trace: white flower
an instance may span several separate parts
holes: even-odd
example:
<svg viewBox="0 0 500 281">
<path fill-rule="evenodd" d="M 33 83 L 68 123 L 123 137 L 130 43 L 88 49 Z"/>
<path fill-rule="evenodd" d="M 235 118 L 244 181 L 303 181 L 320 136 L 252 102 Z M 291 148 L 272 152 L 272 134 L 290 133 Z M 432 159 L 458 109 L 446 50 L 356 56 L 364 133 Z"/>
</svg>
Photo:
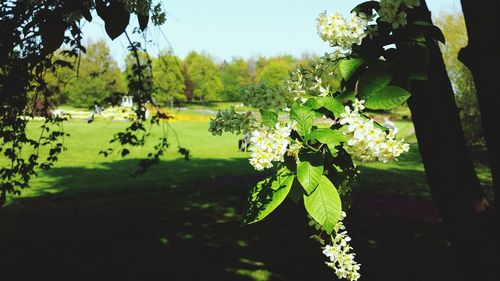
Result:
<svg viewBox="0 0 500 281">
<path fill-rule="evenodd" d="M 344 110 L 346 111 L 340 114 L 340 123 L 341 125 L 354 123 L 354 121 L 358 116 L 358 114 L 356 112 L 352 111 L 351 110 L 349 106 L 345 106 Z"/>
<path fill-rule="evenodd" d="M 409 145 L 403 142 L 405 140 L 394 140 L 398 129 L 390 130 L 388 134 L 381 129 L 376 127 L 373 121 L 360 115 L 359 111 L 364 107 L 364 101 L 356 99 L 353 104 L 354 110 L 353 110 L 348 106 L 345 107 L 345 111 L 340 116 L 339 123 L 342 125 L 346 125 L 344 131 L 344 135 L 348 136 L 347 144 L 349 147 L 349 152 L 353 154 L 353 156 L 364 161 L 377 160 L 383 162 L 394 160 L 404 152 L 409 151 Z"/>
<path fill-rule="evenodd" d="M 342 221 L 345 217 L 345 213 L 342 212 L 341 218 L 334 228 L 335 234 L 332 235 L 332 244 L 324 246 L 322 253 L 329 258 L 329 261 L 325 263 L 334 270 L 338 278 L 347 279 L 350 281 L 357 281 L 360 277 L 359 271 L 360 269 L 360 265 L 354 261 L 355 254 L 352 251 L 352 247 L 348 244 L 352 239 L 348 236 Z"/>
<path fill-rule="evenodd" d="M 325 97 L 329 95 L 330 93 L 330 85 L 328 85 L 327 88 L 322 88 L 324 87 L 320 86 L 319 91 L 320 92 L 319 96 Z"/>
<path fill-rule="evenodd" d="M 315 81 L 314 85 L 309 89 L 311 90 L 315 90 L 320 88 L 321 87 L 322 79 L 319 77 L 315 77 Z"/>
<path fill-rule="evenodd" d="M 250 140 L 251 145 L 249 149 L 252 153 L 250 160 L 250 163 L 255 169 L 260 171 L 273 166 L 272 162 L 277 161 L 284 162 L 284 155 L 287 151 L 287 148 L 290 142 L 289 138 L 293 124 L 288 124 L 282 127 L 281 123 L 277 123 L 273 129 L 265 128 L 261 128 L 253 131 Z"/>
<path fill-rule="evenodd" d="M 398 16 L 398 12 L 402 3 L 401 0 L 380 0 L 380 7 L 378 11 L 379 16 L 381 21 L 386 22 L 392 24 L 396 22 L 397 23 Z"/>
<path fill-rule="evenodd" d="M 386 137 L 388 140 L 392 140 L 395 139 L 396 136 L 398 132 L 398 129 L 396 128 L 394 129 L 389 131 L 389 132 Z"/>
<path fill-rule="evenodd" d="M 366 26 L 368 23 L 368 19 L 361 15 L 352 12 L 349 17 L 345 18 L 339 13 L 329 15 L 325 12 L 320 14 L 317 20 L 317 29 L 320 36 L 325 42 L 329 42 L 331 46 L 337 46 L 344 51 L 350 51 L 353 44 L 361 44 L 363 38 L 367 36 L 366 30 Z"/>
<path fill-rule="evenodd" d="M 406 20 L 407 15 L 405 11 L 406 7 L 407 8 L 411 9 L 420 5 L 420 0 L 380 0 L 380 7 L 377 12 L 379 15 L 381 21 L 391 24 L 394 29 L 401 27 L 399 26 L 404 27 L 407 23 L 407 18 Z"/>
<path fill-rule="evenodd" d="M 329 59 L 334 61 L 342 58 L 345 56 L 342 52 L 336 49 L 330 53 L 325 53 L 325 57 L 328 57 Z"/>
<path fill-rule="evenodd" d="M 366 102 L 363 100 L 358 100 L 356 97 L 354 103 L 353 101 L 353 106 L 355 111 L 359 111 L 365 109 L 364 103 Z"/>
<path fill-rule="evenodd" d="M 285 82 L 286 89 L 294 96 L 294 101 L 300 100 L 301 103 L 305 103 L 307 101 L 306 94 L 305 85 L 306 87 L 306 81 L 304 80 L 303 75 L 300 70 L 295 70 L 297 71 L 292 72 L 290 77 Z"/>
</svg>

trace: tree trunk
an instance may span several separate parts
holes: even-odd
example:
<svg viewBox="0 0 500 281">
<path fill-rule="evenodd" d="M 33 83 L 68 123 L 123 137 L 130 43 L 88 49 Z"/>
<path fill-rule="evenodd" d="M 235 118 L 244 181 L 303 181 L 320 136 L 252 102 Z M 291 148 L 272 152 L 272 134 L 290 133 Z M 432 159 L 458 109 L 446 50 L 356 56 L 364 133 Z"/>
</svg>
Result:
<svg viewBox="0 0 500 281">
<path fill-rule="evenodd" d="M 488 202 L 484 195 L 475 171 L 471 157 L 466 144 L 453 91 L 445 67 L 439 47 L 435 41 L 429 41 L 428 46 L 430 53 L 430 58 L 428 70 L 428 81 L 412 81 L 411 85 L 412 95 L 408 103 L 410 107 L 421 154 L 429 186 L 435 202 L 449 235 L 456 258 L 458 267 L 462 274 L 464 280 L 496 280 L 491 272 L 493 267 L 493 253 L 490 241 L 493 241 L 493 215 Z M 424 1 L 416 12 L 422 20 L 431 21 L 430 13 Z"/>
<path fill-rule="evenodd" d="M 481 1 L 461 0 L 468 36 L 468 45 L 460 51 L 459 58 L 470 70 L 472 74 L 477 92 L 478 101 L 487 149 L 492 177 L 495 200 L 496 224 L 496 237 L 498 237 L 496 243 L 496 253 L 500 253 L 500 220 L 498 204 L 500 203 L 500 134 L 498 134 L 498 127 L 500 123 L 500 119 L 497 110 L 500 110 L 500 87 L 498 81 L 498 73 L 497 69 L 500 65 L 500 53 L 498 49 L 500 38 L 498 32 L 500 25 L 498 21 L 497 14 L 500 10 L 500 2 L 497 0 L 487 0 Z M 495 267 L 497 270 L 497 276 L 500 276 L 500 259 L 497 258 Z"/>
</svg>

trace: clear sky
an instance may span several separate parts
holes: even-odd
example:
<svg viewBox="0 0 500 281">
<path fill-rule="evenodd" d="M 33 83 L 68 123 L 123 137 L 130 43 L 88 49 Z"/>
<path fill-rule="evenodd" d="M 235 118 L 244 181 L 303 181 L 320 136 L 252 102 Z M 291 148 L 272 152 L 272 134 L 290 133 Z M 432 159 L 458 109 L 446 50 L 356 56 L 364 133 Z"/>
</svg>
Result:
<svg viewBox="0 0 500 281">
<path fill-rule="evenodd" d="M 147 45 L 147 49 L 155 56 L 160 49 L 168 48 L 170 44 L 176 54 L 183 58 L 191 50 L 208 52 L 215 57 L 218 61 L 229 60 L 233 57 L 240 57 L 247 58 L 259 55 L 270 56 L 282 54 L 290 54 L 299 57 L 304 51 L 322 55 L 330 47 L 318 37 L 316 31 L 315 20 L 321 11 L 348 13 L 353 6 L 364 1 L 356 0 L 168 0 L 163 2 L 167 17 L 167 22 L 161 27 L 149 26 L 146 37 L 152 41 Z M 107 37 L 102 20 L 95 14 L 92 23 L 85 23 L 84 30 L 85 40 L 105 38 L 109 45 L 116 60 L 121 64 L 126 53 L 128 44 L 124 34 L 113 41 Z M 460 7 L 460 0 L 426 0 L 433 14 L 455 7 Z M 137 26 L 137 17 L 131 16 L 131 26 Z"/>
</svg>

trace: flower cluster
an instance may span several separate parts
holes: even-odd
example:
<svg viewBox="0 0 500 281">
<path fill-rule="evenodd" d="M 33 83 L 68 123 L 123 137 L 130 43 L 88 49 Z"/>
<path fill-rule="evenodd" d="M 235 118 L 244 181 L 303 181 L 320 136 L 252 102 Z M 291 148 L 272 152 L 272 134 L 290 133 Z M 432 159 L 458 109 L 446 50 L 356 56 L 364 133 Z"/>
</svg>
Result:
<svg viewBox="0 0 500 281">
<path fill-rule="evenodd" d="M 364 109 L 364 101 L 356 99 L 353 104 L 354 109 L 353 110 L 348 106 L 345 107 L 345 112 L 340 115 L 340 124 L 346 125 L 347 129 L 343 133 L 349 137 L 349 139 L 347 143 L 350 147 L 352 154 L 356 157 L 364 161 L 377 160 L 384 162 L 397 158 L 404 152 L 409 151 L 409 144 L 402 142 L 405 140 L 396 140 L 397 129 L 392 130 L 387 133 L 383 130 L 375 126 L 373 120 L 364 118 L 359 112 Z"/>
<path fill-rule="evenodd" d="M 283 90 L 281 87 L 271 86 L 265 83 L 257 83 L 250 86 L 246 88 L 241 92 L 242 102 L 246 105 L 252 107 L 261 109 L 265 109 L 280 110 L 286 107 L 285 100 L 283 94 Z"/>
<path fill-rule="evenodd" d="M 404 27 L 407 23 L 407 18 L 406 20 L 407 15 L 405 11 L 406 8 L 412 8 L 416 7 L 420 5 L 420 0 L 380 0 L 380 7 L 377 12 L 379 15 L 381 21 L 391 24 L 394 29 L 400 27 Z"/>
<path fill-rule="evenodd" d="M 332 237 L 332 245 L 326 245 L 323 249 L 323 254 L 329 258 L 329 262 L 325 262 L 328 266 L 335 270 L 337 277 L 347 279 L 350 281 L 357 281 L 361 276 L 359 272 L 360 268 L 360 264 L 356 263 L 354 260 L 355 253 L 351 252 L 352 248 L 348 243 L 352 239 L 348 236 L 342 221 L 346 216 L 345 212 L 342 211 L 340 220 L 334 228 L 335 233 Z"/>
<path fill-rule="evenodd" d="M 290 143 L 289 137 L 292 129 L 292 124 L 283 125 L 278 122 L 274 128 L 263 127 L 259 129 L 255 130 L 251 133 L 250 143 L 251 145 L 249 149 L 252 151 L 250 163 L 256 170 L 260 171 L 273 166 L 272 162 L 277 161 L 284 162 L 284 155 L 287 151 L 287 148 Z"/>
<path fill-rule="evenodd" d="M 330 85 L 328 85 L 325 89 L 322 85 L 322 79 L 318 77 L 315 77 L 315 82 L 311 88 L 311 90 L 315 90 L 319 92 L 319 96 L 324 97 L 328 96 L 330 93 Z"/>
<path fill-rule="evenodd" d="M 229 110 L 222 110 L 218 112 L 215 119 L 211 119 L 209 125 L 209 131 L 214 135 L 222 135 L 223 131 L 239 134 L 247 131 L 251 126 L 252 121 L 254 121 L 251 112 L 239 113 L 235 111 L 234 106 Z"/>
<path fill-rule="evenodd" d="M 291 72 L 289 77 L 285 82 L 285 86 L 287 90 L 287 92 L 293 96 L 293 101 L 299 100 L 303 103 L 307 101 L 307 97 L 306 96 L 307 94 L 305 89 L 306 85 L 306 82 L 302 73 L 299 68 L 295 71 Z"/>
<path fill-rule="evenodd" d="M 363 38 L 365 38 L 367 34 L 365 30 L 369 20 L 362 14 L 351 13 L 349 17 L 345 18 L 339 13 L 329 15 L 325 12 L 320 14 L 317 20 L 317 29 L 320 36 L 324 41 L 329 42 L 333 46 L 339 46 L 342 50 L 347 51 L 351 50 L 351 46 L 354 44 L 361 44 Z"/>
<path fill-rule="evenodd" d="M 345 57 L 345 53 L 344 55 L 341 51 L 340 52 L 337 48 L 329 53 L 325 53 L 324 57 L 332 61 L 335 61 Z M 369 28 L 369 26 L 366 27 Z"/>
</svg>

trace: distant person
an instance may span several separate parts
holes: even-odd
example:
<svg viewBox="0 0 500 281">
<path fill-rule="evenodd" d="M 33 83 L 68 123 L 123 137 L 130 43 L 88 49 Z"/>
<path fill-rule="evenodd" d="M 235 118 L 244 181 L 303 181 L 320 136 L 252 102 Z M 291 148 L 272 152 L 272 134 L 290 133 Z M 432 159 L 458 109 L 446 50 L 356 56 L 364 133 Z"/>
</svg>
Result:
<svg viewBox="0 0 500 281">
<path fill-rule="evenodd" d="M 102 108 L 102 107 L 97 104 L 95 104 L 94 107 L 94 114 L 101 115 L 102 111 L 103 111 Z"/>
<path fill-rule="evenodd" d="M 396 128 L 395 124 L 392 121 L 391 122 L 387 116 L 384 116 L 383 120 L 384 120 L 383 126 L 392 130 L 395 130 Z"/>
<path fill-rule="evenodd" d="M 55 109 L 51 111 L 51 115 L 55 117 L 62 117 L 64 116 L 64 112 L 62 110 L 58 109 Z"/>
<path fill-rule="evenodd" d="M 239 151 L 246 152 L 247 152 L 248 148 L 250 144 L 250 135 L 251 134 L 248 133 L 244 134 L 243 138 L 238 141 L 238 147 Z"/>
</svg>

